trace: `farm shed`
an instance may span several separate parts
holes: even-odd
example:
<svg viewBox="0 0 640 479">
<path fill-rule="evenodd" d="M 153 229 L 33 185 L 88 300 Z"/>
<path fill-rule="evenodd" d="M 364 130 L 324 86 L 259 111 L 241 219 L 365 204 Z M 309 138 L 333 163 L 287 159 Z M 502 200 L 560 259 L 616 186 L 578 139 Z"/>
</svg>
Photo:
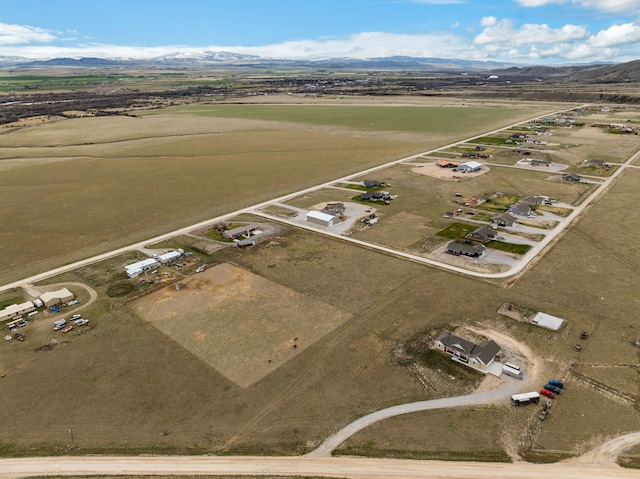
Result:
<svg viewBox="0 0 640 479">
<path fill-rule="evenodd" d="M 161 263 L 167 263 L 177 259 L 181 257 L 184 252 L 181 248 L 179 250 L 167 252 L 154 258 Z"/>
<path fill-rule="evenodd" d="M 471 172 L 478 171 L 482 168 L 482 164 L 478 162 L 474 161 L 470 161 L 462 164 L 458 166 L 458 170 L 464 172 Z"/>
<path fill-rule="evenodd" d="M 545 328 L 556 331 L 561 327 L 564 321 L 565 320 L 545 313 L 539 312 L 532 318 L 532 323 Z"/>
<path fill-rule="evenodd" d="M 152 258 L 150 258 L 125 266 L 125 270 L 129 278 L 136 278 L 144 271 L 157 267 L 159 264 L 157 260 Z"/>
<path fill-rule="evenodd" d="M 30 312 L 35 311 L 36 308 L 33 302 L 29 301 L 23 303 L 10 305 L 0 311 L 0 321 L 5 321 L 14 319 L 22 317 L 22 315 Z"/>
<path fill-rule="evenodd" d="M 329 227 L 334 226 L 338 220 L 336 216 L 328 214 L 318 211 L 310 211 L 307 213 L 306 220 L 309 222 L 317 225 Z"/>
<path fill-rule="evenodd" d="M 437 349 L 451 356 L 455 360 L 469 366 L 483 371 L 487 369 L 501 350 L 500 346 L 492 340 L 487 339 L 478 344 L 472 342 L 454 335 L 447 331 L 435 340 L 434 345 Z"/>
<path fill-rule="evenodd" d="M 74 299 L 74 295 L 66 288 L 61 288 L 60 290 L 47 292 L 43 293 L 40 297 L 40 299 L 43 303 L 45 307 L 49 307 L 53 306 L 70 301 Z"/>
<path fill-rule="evenodd" d="M 223 237 L 230 239 L 236 239 L 241 236 L 245 237 L 249 237 L 260 228 L 258 224 L 248 224 L 231 229 L 223 232 Z"/>
</svg>

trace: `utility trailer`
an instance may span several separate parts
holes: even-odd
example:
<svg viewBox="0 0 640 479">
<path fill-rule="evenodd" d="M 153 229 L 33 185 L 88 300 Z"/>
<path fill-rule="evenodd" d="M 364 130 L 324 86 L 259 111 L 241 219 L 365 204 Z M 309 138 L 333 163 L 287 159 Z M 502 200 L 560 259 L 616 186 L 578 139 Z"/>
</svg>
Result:
<svg viewBox="0 0 640 479">
<path fill-rule="evenodd" d="M 511 401 L 512 405 L 516 406 L 520 406 L 529 404 L 533 403 L 534 404 L 539 402 L 540 398 L 540 394 L 537 392 L 530 392 L 518 394 L 511 396 Z"/>
</svg>

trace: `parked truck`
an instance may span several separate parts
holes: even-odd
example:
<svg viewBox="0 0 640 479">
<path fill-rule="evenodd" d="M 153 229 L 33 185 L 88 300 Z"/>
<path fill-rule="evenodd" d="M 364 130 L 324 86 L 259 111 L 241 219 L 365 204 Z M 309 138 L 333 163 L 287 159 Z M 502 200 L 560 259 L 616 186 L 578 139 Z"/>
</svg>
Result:
<svg viewBox="0 0 640 479">
<path fill-rule="evenodd" d="M 529 404 L 534 403 L 538 403 L 540 399 L 540 394 L 537 392 L 528 392 L 526 393 L 516 394 L 511 397 L 511 401 L 512 405 L 516 406 L 520 406 Z"/>
</svg>

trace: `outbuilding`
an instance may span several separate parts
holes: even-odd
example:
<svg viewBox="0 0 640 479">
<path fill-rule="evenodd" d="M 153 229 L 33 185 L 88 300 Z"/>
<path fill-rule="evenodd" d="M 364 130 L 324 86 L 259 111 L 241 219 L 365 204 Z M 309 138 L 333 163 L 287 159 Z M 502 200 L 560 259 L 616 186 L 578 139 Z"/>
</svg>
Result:
<svg viewBox="0 0 640 479">
<path fill-rule="evenodd" d="M 61 288 L 60 290 L 47 292 L 43 293 L 40 298 L 46 308 L 60 304 L 68 302 L 74 299 L 74 295 L 66 288 Z"/>
<path fill-rule="evenodd" d="M 125 270 L 129 278 L 135 278 L 139 276 L 142 272 L 159 266 L 159 264 L 157 260 L 153 258 L 149 258 L 144 260 L 125 266 Z"/>
<path fill-rule="evenodd" d="M 470 161 L 459 165 L 457 169 L 462 172 L 468 173 L 478 171 L 482 168 L 482 164 L 478 162 L 474 161 Z"/>
<path fill-rule="evenodd" d="M 318 211 L 309 211 L 306 216 L 306 220 L 310 223 L 317 225 L 328 227 L 334 226 L 339 219 L 335 216 Z"/>
</svg>

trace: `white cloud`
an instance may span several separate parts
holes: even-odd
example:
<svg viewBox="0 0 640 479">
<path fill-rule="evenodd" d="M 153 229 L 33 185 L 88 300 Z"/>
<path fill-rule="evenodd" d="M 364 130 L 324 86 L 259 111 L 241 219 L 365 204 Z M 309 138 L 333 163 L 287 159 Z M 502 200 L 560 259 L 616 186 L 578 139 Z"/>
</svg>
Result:
<svg viewBox="0 0 640 479">
<path fill-rule="evenodd" d="M 517 3 L 526 7 L 538 7 L 553 4 L 562 4 L 569 3 L 577 5 L 581 7 L 592 9 L 603 12 L 610 13 L 624 13 L 637 14 L 640 10 L 640 0 L 516 0 Z"/>
<path fill-rule="evenodd" d="M 512 21 L 508 19 L 504 19 L 498 20 L 493 17 L 484 17 L 480 24 L 486 28 L 474 38 L 473 43 L 477 45 L 504 44 L 509 44 L 513 46 L 518 46 L 536 43 L 546 43 L 544 44 L 569 42 L 587 39 L 589 35 L 587 30 L 583 27 L 569 24 L 560 28 L 554 29 L 545 24 L 526 24 L 519 28 L 515 28 Z"/>
<path fill-rule="evenodd" d="M 589 44 L 595 47 L 609 47 L 640 43 L 640 25 L 629 23 L 625 24 L 619 25 L 614 25 L 605 30 L 602 30 L 589 39 Z"/>
<path fill-rule="evenodd" d="M 2 23 L 0 21 L 0 45 L 15 45 L 36 42 L 52 42 L 56 37 L 46 30 L 41 28 L 28 26 Z"/>
</svg>

